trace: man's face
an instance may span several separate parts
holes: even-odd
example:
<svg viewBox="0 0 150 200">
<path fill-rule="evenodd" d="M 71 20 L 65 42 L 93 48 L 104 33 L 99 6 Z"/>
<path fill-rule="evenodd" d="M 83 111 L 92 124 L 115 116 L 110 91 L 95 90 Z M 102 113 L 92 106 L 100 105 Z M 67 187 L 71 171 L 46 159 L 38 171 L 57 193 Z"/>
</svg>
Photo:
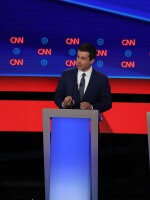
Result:
<svg viewBox="0 0 150 200">
<path fill-rule="evenodd" d="M 94 61 L 94 59 L 90 60 L 89 53 L 90 52 L 86 52 L 78 51 L 77 54 L 77 59 L 76 57 L 77 64 L 77 68 L 82 71 L 85 72 L 89 70 Z"/>
</svg>

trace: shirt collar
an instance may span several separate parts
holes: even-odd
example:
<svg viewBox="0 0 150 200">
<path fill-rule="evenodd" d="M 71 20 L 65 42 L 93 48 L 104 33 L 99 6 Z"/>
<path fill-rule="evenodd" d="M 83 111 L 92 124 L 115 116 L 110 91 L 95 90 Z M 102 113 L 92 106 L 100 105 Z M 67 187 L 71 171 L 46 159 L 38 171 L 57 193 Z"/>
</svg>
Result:
<svg viewBox="0 0 150 200">
<path fill-rule="evenodd" d="M 85 72 L 81 71 L 82 70 L 78 70 L 78 74 L 80 78 L 84 72 L 86 74 L 86 76 L 90 76 L 92 72 L 92 65 L 89 70 Z"/>
</svg>

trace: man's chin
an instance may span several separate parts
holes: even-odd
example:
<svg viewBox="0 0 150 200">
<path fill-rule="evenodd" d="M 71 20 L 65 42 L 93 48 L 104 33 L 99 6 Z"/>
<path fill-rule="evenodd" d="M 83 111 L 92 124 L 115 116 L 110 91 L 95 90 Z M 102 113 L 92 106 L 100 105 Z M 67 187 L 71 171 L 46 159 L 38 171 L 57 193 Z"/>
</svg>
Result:
<svg viewBox="0 0 150 200">
<path fill-rule="evenodd" d="M 82 67 L 81 66 L 77 66 L 78 69 L 81 70 L 82 70 Z"/>
</svg>

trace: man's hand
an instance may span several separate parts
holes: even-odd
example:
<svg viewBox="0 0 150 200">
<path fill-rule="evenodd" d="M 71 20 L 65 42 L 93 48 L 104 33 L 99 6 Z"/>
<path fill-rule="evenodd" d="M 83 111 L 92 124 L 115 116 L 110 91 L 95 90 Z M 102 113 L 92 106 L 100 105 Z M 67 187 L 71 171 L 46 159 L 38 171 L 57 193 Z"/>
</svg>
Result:
<svg viewBox="0 0 150 200">
<path fill-rule="evenodd" d="M 80 109 L 86 109 L 91 110 L 92 108 L 91 104 L 88 102 L 81 102 L 80 105 Z"/>
<path fill-rule="evenodd" d="M 64 108 L 67 108 L 72 106 L 73 102 L 73 100 L 71 96 L 69 96 L 65 97 L 65 98 L 62 105 L 63 105 Z"/>
</svg>

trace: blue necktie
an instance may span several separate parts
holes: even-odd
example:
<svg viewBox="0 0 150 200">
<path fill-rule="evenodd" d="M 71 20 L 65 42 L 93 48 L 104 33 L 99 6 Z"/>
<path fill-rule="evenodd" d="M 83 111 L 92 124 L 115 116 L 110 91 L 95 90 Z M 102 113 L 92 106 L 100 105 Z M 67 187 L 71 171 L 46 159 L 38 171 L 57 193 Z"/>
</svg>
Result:
<svg viewBox="0 0 150 200">
<path fill-rule="evenodd" d="M 85 82 L 85 78 L 83 78 L 87 75 L 84 73 L 83 72 L 82 76 L 79 87 L 80 99 L 82 99 L 84 94 Z"/>
</svg>

